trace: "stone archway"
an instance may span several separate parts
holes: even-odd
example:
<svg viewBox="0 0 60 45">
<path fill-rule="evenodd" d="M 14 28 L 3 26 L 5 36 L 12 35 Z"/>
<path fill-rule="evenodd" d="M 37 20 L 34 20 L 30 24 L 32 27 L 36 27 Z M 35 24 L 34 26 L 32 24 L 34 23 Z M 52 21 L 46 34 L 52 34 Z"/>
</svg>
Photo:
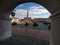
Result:
<svg viewBox="0 0 60 45">
<path fill-rule="evenodd" d="M 12 0 L 7 1 L 9 0 L 5 1 L 7 0 L 3 1 L 5 0 L 1 1 L 2 3 L 0 5 L 1 7 L 0 8 L 1 12 L 3 9 L 6 13 L 6 11 L 11 11 L 12 10 L 17 6 L 22 3 L 29 2 L 34 2 L 42 5 L 52 13 L 53 13 L 57 10 L 59 10 L 59 6 L 58 8 L 59 4 L 59 1 L 57 0 L 36 0 L 38 1 L 34 0 L 33 1 L 31 0 L 27 0 L 29 1 L 24 0 L 20 1 L 22 0 L 15 0 L 11 1 Z"/>
<path fill-rule="evenodd" d="M 14 8 L 20 4 L 26 2 L 35 2 L 42 5 L 52 13 L 51 20 L 52 18 L 52 22 L 51 35 L 51 41 L 50 45 L 59 45 L 60 43 L 59 44 L 60 38 L 60 34 L 59 36 L 60 32 L 60 23 L 59 25 L 60 21 L 60 9 L 59 4 L 60 6 L 60 1 L 58 0 L 36 0 L 38 1 L 34 0 L 33 1 L 31 0 L 27 0 L 29 1 L 24 0 L 20 1 L 22 0 L 0 0 L 0 40 L 2 40 L 11 36 L 11 27 L 9 19 L 9 15 Z"/>
</svg>

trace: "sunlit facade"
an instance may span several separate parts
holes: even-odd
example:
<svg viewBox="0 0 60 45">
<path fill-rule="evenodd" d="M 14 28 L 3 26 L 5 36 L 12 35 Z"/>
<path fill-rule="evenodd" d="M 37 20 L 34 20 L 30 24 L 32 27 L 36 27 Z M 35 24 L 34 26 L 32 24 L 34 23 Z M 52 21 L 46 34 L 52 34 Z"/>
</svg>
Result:
<svg viewBox="0 0 60 45">
<path fill-rule="evenodd" d="M 12 18 L 11 21 L 11 23 L 15 23 L 14 22 L 18 24 L 20 23 L 20 19 L 18 18 Z"/>
</svg>

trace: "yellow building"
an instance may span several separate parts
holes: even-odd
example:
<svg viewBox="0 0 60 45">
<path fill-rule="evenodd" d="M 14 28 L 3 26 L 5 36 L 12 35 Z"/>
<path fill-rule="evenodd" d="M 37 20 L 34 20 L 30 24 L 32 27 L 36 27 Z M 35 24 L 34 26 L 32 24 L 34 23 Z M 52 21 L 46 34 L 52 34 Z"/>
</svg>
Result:
<svg viewBox="0 0 60 45">
<path fill-rule="evenodd" d="M 49 18 L 45 18 L 45 22 L 51 23 L 51 19 Z"/>
<path fill-rule="evenodd" d="M 42 19 L 38 18 L 35 18 L 34 17 L 33 22 L 38 22 Z"/>
<path fill-rule="evenodd" d="M 40 22 L 41 21 L 51 23 L 51 19 L 49 18 L 34 18 L 33 21 L 36 22 Z"/>
<path fill-rule="evenodd" d="M 19 24 L 20 23 L 20 19 L 19 18 L 15 18 L 15 17 L 11 19 L 11 23 L 15 22 L 15 23 Z"/>
</svg>

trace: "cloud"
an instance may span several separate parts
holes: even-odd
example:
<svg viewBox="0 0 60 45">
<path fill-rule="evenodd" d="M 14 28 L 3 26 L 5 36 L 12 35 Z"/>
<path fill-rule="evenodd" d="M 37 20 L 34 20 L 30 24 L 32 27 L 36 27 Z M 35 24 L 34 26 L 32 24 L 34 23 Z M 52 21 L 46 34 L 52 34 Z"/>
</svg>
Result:
<svg viewBox="0 0 60 45">
<path fill-rule="evenodd" d="M 19 6 L 24 6 L 24 4 L 20 4 Z"/>
<path fill-rule="evenodd" d="M 48 10 L 41 6 L 33 6 L 29 8 L 29 16 L 31 16 L 33 18 L 46 18 L 50 16 L 50 12 L 49 14 Z M 26 17 L 27 13 L 27 10 L 23 9 L 16 9 L 15 14 L 16 12 L 16 16 L 15 17 L 23 18 Z M 22 5 L 21 4 L 21 6 L 22 6 Z"/>
<path fill-rule="evenodd" d="M 38 14 L 47 13 L 48 11 L 48 10 L 41 6 L 33 6 L 29 8 L 31 9 L 30 10 L 31 14 Z"/>
<path fill-rule="evenodd" d="M 31 19 L 36 18 L 47 18 L 51 15 L 50 14 L 49 12 L 40 14 L 32 15 L 30 15 L 28 16 L 33 18 Z"/>
<path fill-rule="evenodd" d="M 14 12 L 16 13 L 15 17 L 22 18 L 26 17 L 27 11 L 23 9 L 18 9 Z"/>
<path fill-rule="evenodd" d="M 34 18 L 40 18 L 40 16 L 29 16 L 33 19 Z"/>
<path fill-rule="evenodd" d="M 33 6 L 29 8 L 31 9 L 44 9 L 44 7 L 39 5 L 40 6 Z"/>
<path fill-rule="evenodd" d="M 22 6 L 24 6 L 24 4 L 19 5 Z"/>
<path fill-rule="evenodd" d="M 19 15 L 26 15 L 27 11 L 23 9 L 18 9 L 20 10 L 16 10 L 15 13 Z"/>
<path fill-rule="evenodd" d="M 41 14 L 41 12 L 39 11 L 33 11 L 31 9 L 29 13 L 32 14 Z"/>
</svg>

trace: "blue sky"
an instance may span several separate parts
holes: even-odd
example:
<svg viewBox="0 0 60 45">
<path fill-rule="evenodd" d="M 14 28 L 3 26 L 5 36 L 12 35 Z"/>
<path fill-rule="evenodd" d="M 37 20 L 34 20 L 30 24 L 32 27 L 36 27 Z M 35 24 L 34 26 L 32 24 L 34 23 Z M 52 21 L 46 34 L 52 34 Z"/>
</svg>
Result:
<svg viewBox="0 0 60 45">
<path fill-rule="evenodd" d="M 30 7 L 35 6 L 40 6 L 38 4 L 31 2 L 27 2 L 29 3 L 25 3 L 21 4 L 17 7 L 14 9 L 26 9 L 27 10 L 28 8 L 28 11 Z"/>
<path fill-rule="evenodd" d="M 16 9 L 15 13 L 17 14 L 14 16 L 22 19 L 25 17 L 26 17 L 27 13 L 27 10 L 29 10 L 29 17 L 32 17 L 32 19 L 35 18 L 47 18 L 51 15 L 49 11 L 42 6 L 38 4 L 31 2 L 27 2 L 29 3 L 25 3 L 21 4 L 14 9 L 15 11 Z"/>
</svg>

